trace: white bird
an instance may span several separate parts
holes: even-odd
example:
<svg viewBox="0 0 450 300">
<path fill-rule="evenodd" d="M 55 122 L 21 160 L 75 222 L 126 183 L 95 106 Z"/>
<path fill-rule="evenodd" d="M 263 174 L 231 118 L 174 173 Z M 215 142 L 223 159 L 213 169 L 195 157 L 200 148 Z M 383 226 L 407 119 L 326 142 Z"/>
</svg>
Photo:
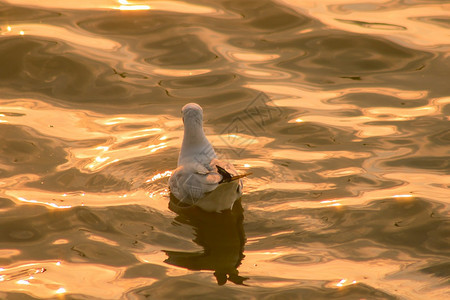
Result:
<svg viewBox="0 0 450 300">
<path fill-rule="evenodd" d="M 208 212 L 219 212 L 227 209 L 231 209 L 235 201 L 241 197 L 243 185 L 241 178 L 250 174 L 239 175 L 235 169 L 231 164 L 218 160 L 215 152 L 211 144 L 205 136 L 203 128 L 203 110 L 198 104 L 192 103 L 188 103 L 182 109 L 182 115 L 184 126 L 184 135 L 177 166 L 169 180 L 170 191 L 177 200 L 187 205 L 194 205 L 199 207 Z"/>
</svg>

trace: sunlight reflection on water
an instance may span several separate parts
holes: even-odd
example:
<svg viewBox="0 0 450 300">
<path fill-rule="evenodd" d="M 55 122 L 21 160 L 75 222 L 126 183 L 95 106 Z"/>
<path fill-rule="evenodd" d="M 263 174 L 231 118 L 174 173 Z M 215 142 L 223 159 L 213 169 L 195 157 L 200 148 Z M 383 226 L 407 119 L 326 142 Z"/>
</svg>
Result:
<svg viewBox="0 0 450 300">
<path fill-rule="evenodd" d="M 137 299 L 153 296 L 161 299 L 189 297 L 271 299 L 275 297 L 286 298 L 448 299 L 449 268 L 449 121 L 450 89 L 445 81 L 449 74 L 449 4 L 445 1 L 398 1 L 370 3 L 358 1 L 221 1 L 210 3 L 199 1 L 50 1 L 10 0 L 0 7 L 0 141 L 0 298 L 26 297 L 53 298 L 63 295 L 74 298 Z M 243 202 L 232 211 L 217 215 L 169 206 L 168 177 L 176 166 L 183 130 L 180 109 L 186 102 L 198 102 L 205 111 L 205 131 L 220 157 L 233 163 L 239 171 L 254 173 L 245 179 Z"/>
</svg>

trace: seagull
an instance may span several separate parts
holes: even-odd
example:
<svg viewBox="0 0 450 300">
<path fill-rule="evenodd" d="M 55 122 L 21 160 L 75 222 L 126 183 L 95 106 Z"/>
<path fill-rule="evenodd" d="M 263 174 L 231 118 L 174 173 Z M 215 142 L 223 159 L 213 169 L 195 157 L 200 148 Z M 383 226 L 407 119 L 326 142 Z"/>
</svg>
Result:
<svg viewBox="0 0 450 300">
<path fill-rule="evenodd" d="M 182 109 L 182 117 L 184 125 L 184 133 L 182 145 L 179 156 L 177 167 L 172 174 L 169 180 L 169 186 L 171 194 L 178 200 L 181 205 L 188 206 L 194 205 L 208 212 L 220 212 L 228 209 L 232 209 L 234 202 L 241 197 L 243 186 L 242 178 L 250 174 L 239 175 L 235 169 L 231 164 L 218 159 L 213 147 L 206 137 L 203 128 L 203 110 L 200 105 L 193 103 L 188 103 Z"/>
</svg>

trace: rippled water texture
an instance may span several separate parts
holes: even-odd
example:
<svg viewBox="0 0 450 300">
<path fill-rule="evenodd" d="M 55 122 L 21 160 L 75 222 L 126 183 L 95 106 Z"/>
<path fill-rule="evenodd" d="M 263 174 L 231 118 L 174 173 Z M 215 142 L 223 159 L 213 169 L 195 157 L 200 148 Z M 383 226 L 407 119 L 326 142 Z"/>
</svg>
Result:
<svg viewBox="0 0 450 300">
<path fill-rule="evenodd" d="M 397 0 L 389 1 L 328 0 L 230 1 L 55 1 L 10 0 L 0 4 L 0 299 L 62 298 L 71 299 L 231 299 L 450 299 L 450 146 L 450 55 L 450 7 L 448 1 Z M 206 133 L 222 159 L 230 160 L 240 172 L 253 172 L 245 181 L 243 199 L 231 210 L 218 215 L 169 205 L 167 180 L 176 165 L 183 129 L 179 111 L 186 102 L 196 102 L 204 107 Z"/>
</svg>

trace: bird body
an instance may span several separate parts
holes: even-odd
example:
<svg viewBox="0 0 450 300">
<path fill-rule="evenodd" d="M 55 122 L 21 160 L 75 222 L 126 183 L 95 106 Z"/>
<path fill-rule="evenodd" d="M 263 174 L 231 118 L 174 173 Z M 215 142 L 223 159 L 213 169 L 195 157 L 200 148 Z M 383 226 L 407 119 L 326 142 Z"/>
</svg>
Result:
<svg viewBox="0 0 450 300">
<path fill-rule="evenodd" d="M 203 128 L 203 110 L 198 104 L 190 103 L 183 107 L 182 112 L 184 127 L 184 134 L 177 167 L 169 179 L 169 185 L 171 193 L 182 203 L 188 205 L 194 205 L 199 207 L 206 211 L 213 212 L 218 212 L 232 208 L 233 204 L 242 194 L 243 183 L 241 178 L 247 175 L 239 175 L 232 165 L 218 159 L 216 154 L 211 144 L 205 136 Z"/>
</svg>

